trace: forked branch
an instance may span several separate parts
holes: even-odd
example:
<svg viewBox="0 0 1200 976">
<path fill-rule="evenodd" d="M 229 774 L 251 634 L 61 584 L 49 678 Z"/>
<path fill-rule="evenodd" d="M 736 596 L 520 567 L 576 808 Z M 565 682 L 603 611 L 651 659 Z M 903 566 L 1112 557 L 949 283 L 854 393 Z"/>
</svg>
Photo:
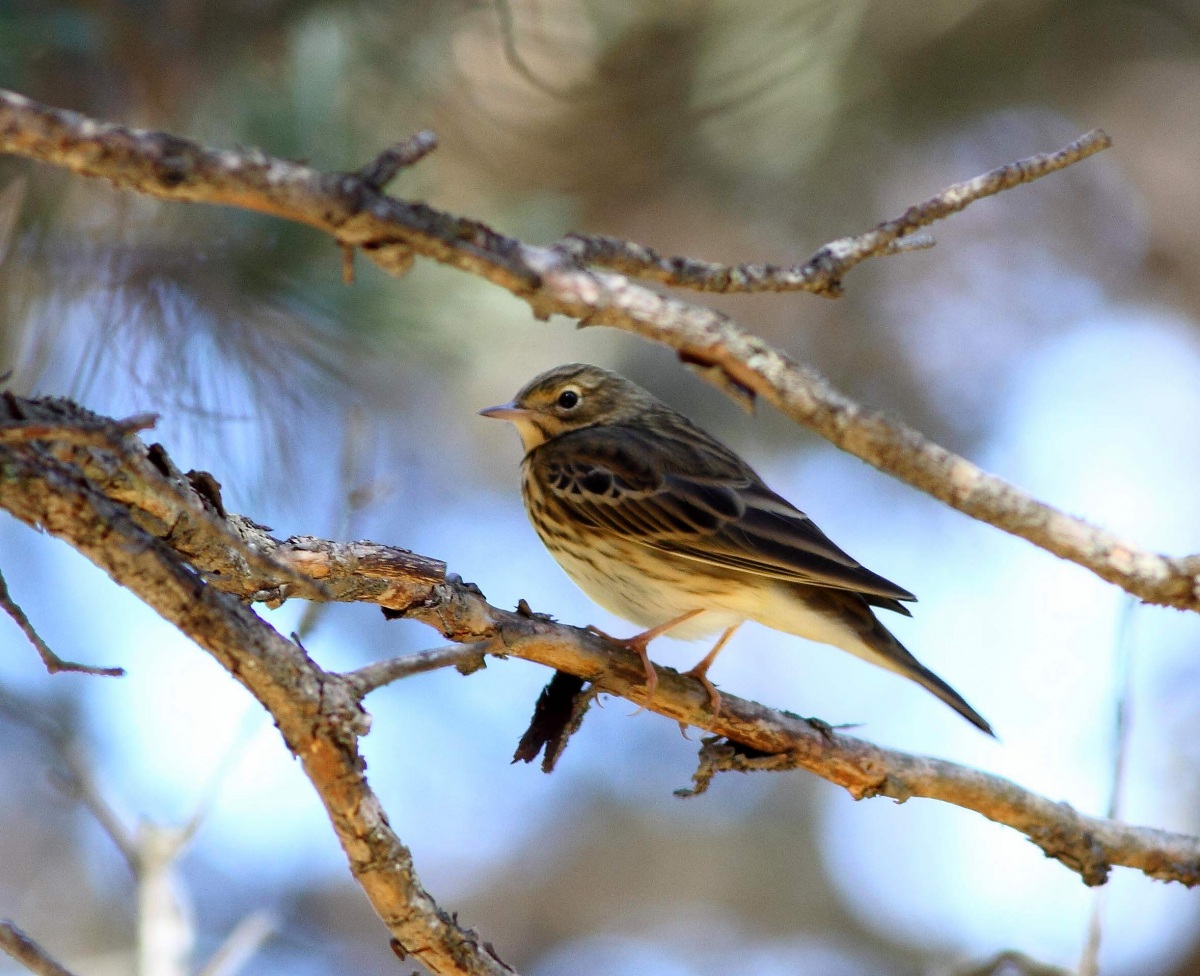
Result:
<svg viewBox="0 0 1200 976">
<path fill-rule="evenodd" d="M 610 263 L 631 272 L 689 287 L 724 281 L 717 290 L 748 290 L 750 282 L 792 277 L 804 289 L 833 294 L 846 271 L 867 258 L 894 252 L 906 235 L 964 208 L 975 200 L 1060 170 L 1109 146 L 1107 135 L 1093 131 L 1054 153 L 1030 157 L 950 187 L 867 232 L 830 243 L 799 269 L 753 274 L 685 259 L 666 259 L 636 245 L 589 237 L 548 248 L 526 244 L 473 220 L 389 196 L 371 182 L 374 172 L 326 173 L 255 151 L 215 150 L 173 135 L 97 122 L 75 113 L 41 105 L 17 94 L 0 92 L 0 151 L 23 155 L 164 199 L 238 206 L 306 224 L 331 235 L 344 248 L 359 248 L 384 270 L 402 276 L 419 254 L 489 280 L 527 300 L 538 317 L 562 314 L 585 324 L 614 326 L 670 347 L 712 381 L 743 400 L 760 396 L 837 446 L 959 510 L 1087 568 L 1146 602 L 1200 611 L 1200 557 L 1174 558 L 1151 552 L 1048 505 L 925 438 L 915 430 L 852 402 L 814 371 L 746 332 L 724 314 L 661 294 L 620 275 L 581 262 Z M 419 158 L 426 144 L 418 137 L 396 154 L 402 163 Z"/>
<path fill-rule="evenodd" d="M 231 513 L 193 523 L 185 549 L 173 548 L 180 533 L 155 529 L 146 512 L 203 500 L 199 488 L 171 483 L 171 465 L 160 447 L 157 465 L 141 463 L 151 450 L 129 437 L 118 448 L 73 447 L 68 460 L 38 445 L 0 447 L 0 458 L 11 477 L 0 482 L 0 504 L 22 520 L 64 538 L 204 647 L 260 698 L 309 772 L 351 857 L 355 871 L 385 920 L 394 921 L 398 905 L 412 906 L 424 899 L 407 864 L 400 877 L 378 871 L 376 857 L 396 855 L 398 840 L 389 832 L 364 839 L 382 815 L 358 764 L 356 740 L 370 725 L 359 704 L 364 695 L 388 681 L 446 665 L 472 670 L 485 652 L 520 657 L 584 679 L 594 687 L 720 737 L 707 745 L 701 770 L 708 776 L 720 769 L 806 769 L 848 790 L 853 796 L 924 797 L 963 807 L 1019 831 L 1092 884 L 1103 883 L 1112 865 L 1127 866 L 1163 880 L 1200 885 L 1200 839 L 1088 816 L 990 774 L 947 762 L 890 750 L 724 692 L 720 714 L 714 718 L 708 694 L 698 681 L 661 667 L 654 700 L 645 701 L 645 678 L 640 659 L 622 646 L 522 607 L 511 612 L 490 605 L 476 586 L 432 570 L 443 563 L 374 543 L 342 544 L 312 539 L 278 541 L 263 532 L 255 541 L 214 522 L 251 523 Z M 422 621 L 458 644 L 339 676 L 321 671 L 295 643 L 284 640 L 237 599 L 251 593 L 278 593 L 276 566 L 298 554 L 305 558 L 286 567 L 320 566 L 323 599 L 377 603 L 390 613 Z M 47 410 L 69 425 L 67 401 L 21 401 L 20 408 L 32 419 Z M 403 929 L 405 945 L 441 944 L 410 918 Z M 373 553 L 370 561 L 345 557 L 348 548 Z M 258 544 L 270 550 L 271 559 L 250 558 Z M 439 935 L 470 944 L 469 933 Z"/>
<path fill-rule="evenodd" d="M 827 243 L 802 265 L 786 266 L 764 263 L 729 266 L 683 257 L 663 257 L 650 247 L 606 236 L 571 235 L 558 245 L 584 263 L 605 266 L 629 276 L 654 280 L 668 285 L 709 292 L 732 293 L 804 291 L 836 298 L 842 294 L 842 277 L 855 266 L 870 258 L 932 247 L 932 239 L 913 232 L 960 211 L 973 202 L 1058 171 L 1112 146 L 1110 138 L 1100 130 L 1093 130 L 1056 152 L 1030 156 L 947 188 L 867 232 Z"/>
<path fill-rule="evenodd" d="M 309 537 L 277 540 L 251 520 L 225 511 L 216 480 L 198 473 L 181 474 L 161 449 L 147 449 L 134 434 L 138 423 L 118 424 L 62 402 L 7 399 L 9 425 L 0 438 L 0 507 L 66 540 L 202 646 L 252 692 L 273 717 L 322 799 L 356 876 L 400 947 L 437 973 L 511 973 L 488 944 L 435 904 L 418 882 L 409 853 L 392 830 L 365 778 L 357 740 L 370 727 L 360 699 L 382 682 L 495 649 L 552 667 L 716 736 L 704 748 L 699 783 L 719 769 L 805 768 L 860 796 L 926 797 L 961 806 L 1020 831 L 1091 884 L 1102 883 L 1113 864 L 1189 885 L 1200 884 L 1200 839 L 1085 816 L 994 776 L 946 762 L 890 751 L 726 693 L 717 719 L 699 683 L 663 668 L 655 700 L 645 704 L 643 667 L 635 656 L 597 636 L 532 613 L 501 611 L 434 559 L 371 542 L 342 544 Z M 988 195 L 1063 168 L 1107 146 L 1107 136 L 1093 132 L 1056 153 L 1021 161 L 950 188 L 863 234 L 833 242 L 800 267 L 724 266 L 660 256 L 635 244 L 580 237 L 549 248 L 525 244 L 475 221 L 385 195 L 384 183 L 433 148 L 428 136 L 413 137 L 354 173 L 324 173 L 255 151 L 212 150 L 180 137 L 106 124 L 0 92 L 0 148 L 164 199 L 238 206 L 308 224 L 332 236 L 346 255 L 358 248 L 391 274 L 402 275 L 419 254 L 492 281 L 528 301 L 535 314 L 621 328 L 668 346 L 728 391 L 765 400 L 854 455 L 971 515 L 1074 561 L 1146 601 L 1198 611 L 1200 558 L 1172 559 L 1139 548 L 1033 498 L 901 425 L 854 404 L 813 371 L 740 329 L 728 316 L 649 289 L 628 276 L 711 291 L 800 290 L 836 295 L 843 275 L 861 261 L 913 247 L 913 232 Z M 441 650 L 402 666 L 387 662 L 349 675 L 329 674 L 255 615 L 242 601 L 280 602 L 289 597 L 370 602 L 428 624 L 469 651 Z"/>
</svg>

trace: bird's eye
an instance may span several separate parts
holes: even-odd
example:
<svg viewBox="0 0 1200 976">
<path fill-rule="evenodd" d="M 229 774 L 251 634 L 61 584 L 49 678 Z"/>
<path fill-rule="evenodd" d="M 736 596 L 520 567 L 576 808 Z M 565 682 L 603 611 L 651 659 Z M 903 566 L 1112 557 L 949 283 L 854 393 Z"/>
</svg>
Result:
<svg viewBox="0 0 1200 976">
<path fill-rule="evenodd" d="M 580 397 L 577 391 L 573 389 L 566 389 L 561 392 L 557 399 L 557 404 L 560 408 L 568 410 L 572 409 L 578 404 Z"/>
</svg>

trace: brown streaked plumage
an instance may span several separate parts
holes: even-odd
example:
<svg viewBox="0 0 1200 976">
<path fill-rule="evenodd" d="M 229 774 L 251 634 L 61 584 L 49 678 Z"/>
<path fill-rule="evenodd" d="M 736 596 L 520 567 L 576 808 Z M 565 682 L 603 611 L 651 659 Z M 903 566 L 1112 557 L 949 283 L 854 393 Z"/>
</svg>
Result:
<svg viewBox="0 0 1200 976">
<path fill-rule="evenodd" d="M 989 735 L 991 726 L 950 687 L 916 660 L 875 617 L 872 606 L 909 615 L 902 602 L 916 600 L 912 594 L 862 566 L 833 543 L 805 514 L 772 491 L 737 454 L 637 385 L 596 365 L 566 364 L 532 379 L 511 402 L 480 413 L 515 423 L 525 448 L 522 485 L 527 512 L 540 538 L 568 574 L 597 604 L 648 630 L 623 642 L 644 658 L 652 696 L 656 676 L 646 657 L 646 644 L 661 633 L 686 639 L 722 632 L 715 648 L 689 673 L 703 682 L 717 710 L 721 699 L 707 678 L 708 668 L 728 637 L 746 619 L 840 648 L 916 681 Z"/>
</svg>

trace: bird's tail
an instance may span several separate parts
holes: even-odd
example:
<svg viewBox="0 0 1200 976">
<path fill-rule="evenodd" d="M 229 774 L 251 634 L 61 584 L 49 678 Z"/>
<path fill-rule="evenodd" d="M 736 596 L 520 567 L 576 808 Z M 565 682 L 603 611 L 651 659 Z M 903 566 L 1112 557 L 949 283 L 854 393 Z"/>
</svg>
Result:
<svg viewBox="0 0 1200 976">
<path fill-rule="evenodd" d="M 914 681 L 936 696 L 985 733 L 995 738 L 995 734 L 988 722 L 947 683 L 913 656 L 885 626 L 870 614 L 874 625 L 868 632 L 861 635 L 881 659 L 877 663 Z"/>
<path fill-rule="evenodd" d="M 947 704 L 983 732 L 995 738 L 995 734 L 989 723 L 946 682 L 922 664 L 881 624 L 877 623 L 877 627 L 888 640 L 889 646 L 885 654 L 888 660 L 884 666 L 913 680 Z"/>
<path fill-rule="evenodd" d="M 861 596 L 844 591 L 805 589 L 805 602 L 812 606 L 816 603 L 831 603 L 837 606 L 821 607 L 826 613 L 833 610 L 841 621 L 851 631 L 846 642 L 836 642 L 844 649 L 866 660 L 911 679 L 936 696 L 985 733 L 995 737 L 991 725 L 949 685 L 915 658 L 875 616 Z"/>
</svg>

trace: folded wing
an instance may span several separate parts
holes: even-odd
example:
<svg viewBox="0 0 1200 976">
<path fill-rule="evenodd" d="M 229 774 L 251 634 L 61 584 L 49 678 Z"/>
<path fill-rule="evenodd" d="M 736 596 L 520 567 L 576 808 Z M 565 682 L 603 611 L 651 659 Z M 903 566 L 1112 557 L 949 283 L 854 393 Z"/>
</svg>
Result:
<svg viewBox="0 0 1200 976">
<path fill-rule="evenodd" d="M 774 493 L 728 449 L 689 423 L 687 430 L 659 432 L 653 438 L 633 427 L 586 428 L 558 438 L 536 449 L 547 495 L 579 523 L 615 532 L 628 540 L 708 565 L 789 581 L 857 592 L 873 605 L 908 613 L 897 601 L 915 601 L 913 594 L 868 570 L 834 544 L 805 514 Z"/>
</svg>

